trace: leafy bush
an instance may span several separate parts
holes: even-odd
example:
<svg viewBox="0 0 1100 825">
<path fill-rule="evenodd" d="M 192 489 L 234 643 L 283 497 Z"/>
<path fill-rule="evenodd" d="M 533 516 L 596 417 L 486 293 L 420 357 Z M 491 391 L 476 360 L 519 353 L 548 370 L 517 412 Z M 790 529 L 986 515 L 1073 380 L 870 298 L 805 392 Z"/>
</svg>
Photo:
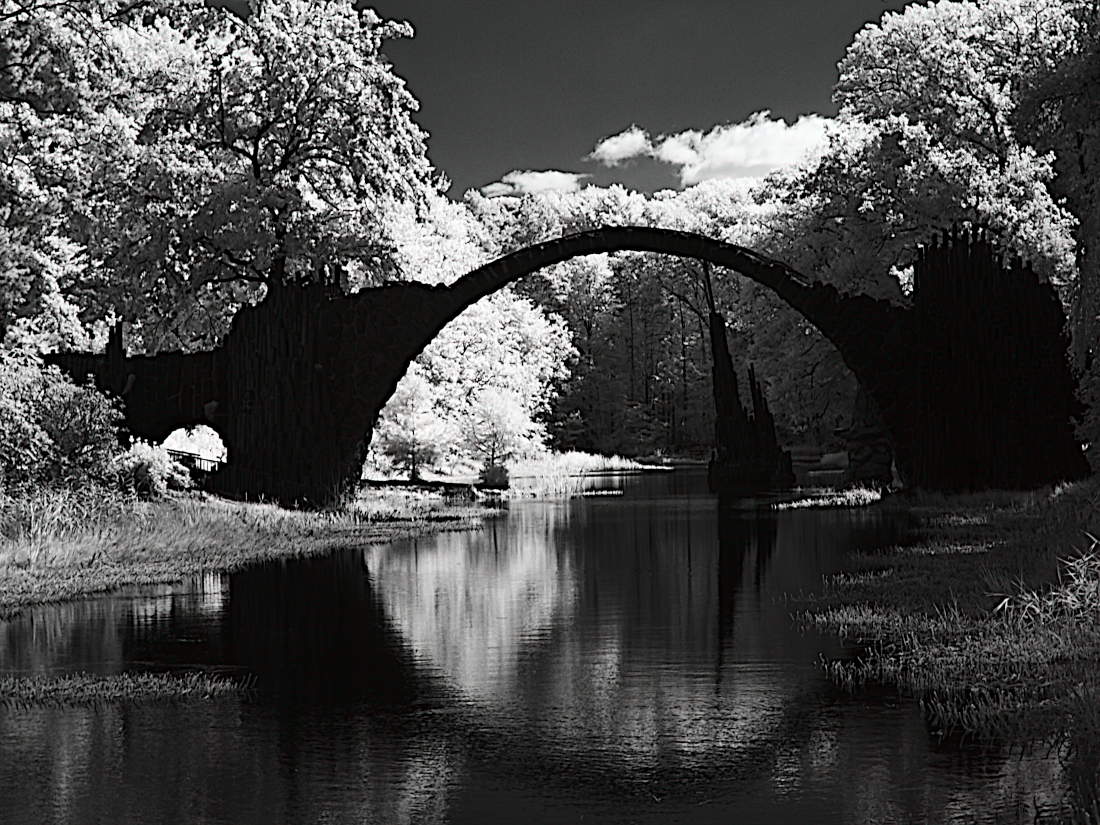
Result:
<svg viewBox="0 0 1100 825">
<path fill-rule="evenodd" d="M 118 428 L 123 416 L 117 403 L 107 398 L 91 386 L 77 386 L 56 367 L 47 367 L 34 355 L 11 351 L 0 351 L 0 482 L 11 485 L 51 482 L 74 482 L 108 478 L 111 459 L 119 453 Z"/>
<path fill-rule="evenodd" d="M 508 489 L 510 483 L 508 470 L 505 466 L 497 464 L 486 464 L 480 475 L 480 481 L 484 486 L 496 489 Z"/>
<path fill-rule="evenodd" d="M 36 474 L 35 469 L 47 465 L 51 446 L 49 437 L 37 422 L 30 419 L 25 406 L 16 399 L 8 396 L 5 388 L 0 388 L 0 482 L 17 484 L 28 480 Z"/>
<path fill-rule="evenodd" d="M 100 393 L 92 386 L 77 386 L 57 372 L 44 385 L 41 412 L 41 424 L 54 445 L 54 459 L 53 476 L 67 479 L 102 477 L 112 458 L 119 453 L 118 428 L 123 416 L 117 404 Z"/>
<path fill-rule="evenodd" d="M 191 485 L 191 478 L 187 469 L 169 454 L 165 447 L 152 445 L 142 441 L 136 441 L 126 452 L 114 459 L 112 464 L 119 486 L 144 498 L 160 498 L 170 489 L 188 489 Z"/>
</svg>

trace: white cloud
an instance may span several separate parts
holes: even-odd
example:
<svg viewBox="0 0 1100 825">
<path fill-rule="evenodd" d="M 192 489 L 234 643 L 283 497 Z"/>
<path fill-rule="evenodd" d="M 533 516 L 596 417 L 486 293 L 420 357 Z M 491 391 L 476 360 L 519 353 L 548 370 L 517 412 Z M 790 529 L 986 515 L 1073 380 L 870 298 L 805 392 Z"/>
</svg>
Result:
<svg viewBox="0 0 1100 825">
<path fill-rule="evenodd" d="M 653 148 L 648 134 L 636 125 L 632 125 L 629 129 L 600 141 L 592 152 L 584 159 L 589 160 L 595 160 L 609 167 L 617 166 L 624 161 L 639 156 L 652 154 Z"/>
<path fill-rule="evenodd" d="M 777 168 L 799 162 L 825 142 L 827 119 L 817 115 L 805 115 L 789 126 L 782 120 L 771 120 L 768 112 L 759 112 L 740 124 L 717 126 L 707 133 L 687 132 L 665 138 L 657 147 L 658 158 L 681 166 L 681 182 L 687 186 L 708 179 L 762 174 Z"/>
<path fill-rule="evenodd" d="M 696 165 L 702 161 L 703 156 L 699 149 L 705 137 L 701 132 L 690 130 L 675 135 L 663 137 L 652 154 L 660 160 L 666 163 L 683 166 Z"/>
<path fill-rule="evenodd" d="M 630 158 L 647 155 L 680 168 L 681 183 L 686 186 L 710 179 L 731 178 L 763 175 L 775 169 L 799 162 L 825 143 L 828 118 L 815 114 L 803 115 L 791 126 L 781 119 L 772 120 L 768 111 L 760 111 L 741 123 L 714 126 L 708 133 L 691 130 L 651 140 L 644 130 L 636 126 L 601 141 L 588 157 L 612 166 Z"/>
<path fill-rule="evenodd" d="M 500 181 L 481 188 L 481 192 L 488 197 L 507 195 L 518 195 L 548 191 L 562 191 L 571 192 L 579 190 L 581 181 L 589 175 L 583 174 L 552 170 L 544 171 L 512 171 L 503 176 Z"/>
</svg>

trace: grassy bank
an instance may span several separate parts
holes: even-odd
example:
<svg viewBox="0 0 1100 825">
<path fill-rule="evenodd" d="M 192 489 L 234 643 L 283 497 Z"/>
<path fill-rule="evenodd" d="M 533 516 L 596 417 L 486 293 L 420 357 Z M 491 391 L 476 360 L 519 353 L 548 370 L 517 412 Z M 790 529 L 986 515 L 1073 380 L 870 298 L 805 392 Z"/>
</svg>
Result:
<svg viewBox="0 0 1100 825">
<path fill-rule="evenodd" d="M 891 500 L 880 506 L 907 506 L 918 521 L 916 540 L 908 546 L 890 548 L 859 558 L 856 569 L 828 580 L 824 595 L 800 616 L 806 624 L 843 636 L 861 649 L 855 660 L 827 664 L 836 680 L 853 687 L 871 681 L 895 686 L 919 699 L 934 729 L 1005 743 L 1060 739 L 1072 731 L 1078 743 L 1100 743 L 1100 548 L 1093 536 L 1100 535 L 1100 482 L 1094 480 L 1036 493 L 995 493 L 956 497 L 920 496 Z"/>
<path fill-rule="evenodd" d="M 0 492 L 0 619 L 8 618 L 34 604 L 75 599 L 127 586 L 170 582 L 207 571 L 229 571 L 257 561 L 320 554 L 341 546 L 382 542 L 403 536 L 470 527 L 494 512 L 482 507 L 453 503 L 440 494 L 400 488 L 366 492 L 345 510 L 328 512 L 291 511 L 269 504 L 233 502 L 199 494 L 178 494 L 150 502 L 96 487 L 76 489 L 39 489 L 16 496 Z M 77 704 L 106 701 L 185 700 L 214 697 L 240 688 L 227 679 L 199 674 L 122 674 L 106 678 L 80 676 L 0 680 L 0 705 Z"/>
<path fill-rule="evenodd" d="M 200 494 L 180 494 L 149 502 L 97 488 L 38 490 L 20 496 L 2 495 L 0 514 L 0 619 L 32 604 L 76 598 L 128 585 L 168 582 L 208 570 L 232 570 L 254 561 L 322 553 L 338 546 L 384 541 L 403 535 L 471 526 L 493 511 L 467 504 L 454 505 L 440 494 L 397 488 L 365 494 L 344 510 L 324 512 L 291 511 L 270 504 L 233 502 Z"/>
</svg>

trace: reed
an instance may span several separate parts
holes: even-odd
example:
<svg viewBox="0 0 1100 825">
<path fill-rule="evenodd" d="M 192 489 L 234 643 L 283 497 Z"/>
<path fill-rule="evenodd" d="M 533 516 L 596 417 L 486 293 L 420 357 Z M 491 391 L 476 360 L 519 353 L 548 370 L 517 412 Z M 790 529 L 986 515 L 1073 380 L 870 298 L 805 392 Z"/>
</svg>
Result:
<svg viewBox="0 0 1100 825">
<path fill-rule="evenodd" d="M 955 498 L 922 496 L 915 504 L 922 517 L 915 542 L 858 558 L 856 569 L 827 580 L 824 594 L 800 615 L 804 624 L 839 635 L 856 644 L 859 654 L 851 661 L 827 662 L 825 667 L 837 682 L 854 689 L 870 681 L 890 685 L 918 699 L 932 727 L 945 735 L 957 733 L 1001 742 L 1066 741 L 1074 736 L 1100 745 L 1100 544 L 1090 531 L 1100 515 L 1100 483 L 1090 481 L 1032 493 L 989 493 Z"/>
<path fill-rule="evenodd" d="M 0 706 L 12 709 L 47 706 L 73 707 L 78 706 L 98 706 L 105 703 L 197 702 L 217 698 L 247 695 L 248 687 L 225 677 L 193 672 L 181 674 L 157 673 L 126 673 L 109 676 L 99 676 L 82 673 L 55 677 L 38 677 L 0 678 Z"/>
<path fill-rule="evenodd" d="M 471 503 L 471 496 L 461 496 L 438 490 L 426 490 L 414 485 L 371 488 L 365 489 L 339 513 L 339 517 L 363 520 L 372 524 L 399 522 L 424 522 L 464 520 L 474 524 L 484 518 L 488 512 L 484 505 Z"/>
<path fill-rule="evenodd" d="M 91 539 L 103 536 L 113 524 L 132 522 L 134 529 L 141 529 L 146 516 L 135 499 L 110 488 L 95 486 L 84 486 L 75 488 L 34 488 L 14 494 L 0 490 L 0 566 L 6 563 L 24 566 L 79 557 L 81 548 Z"/>
<path fill-rule="evenodd" d="M 882 500 L 882 494 L 879 490 L 868 488 L 851 488 L 851 489 L 812 494 L 790 501 L 779 502 L 773 505 L 773 509 L 779 510 L 809 508 L 823 508 L 834 507 L 843 508 L 868 506 Z"/>
<path fill-rule="evenodd" d="M 647 466 L 635 460 L 618 456 L 606 456 L 574 451 L 561 453 L 547 453 L 540 456 L 517 460 L 509 464 L 509 470 L 511 474 L 532 475 L 548 472 L 564 472 L 576 475 L 587 473 L 643 469 Z"/>
<path fill-rule="evenodd" d="M 511 481 L 508 495 L 516 497 L 552 498 L 572 498 L 582 494 L 586 486 L 585 476 L 598 473 L 644 470 L 646 466 L 634 460 L 617 456 L 603 456 L 579 452 L 548 453 L 539 457 L 518 460 L 508 466 Z"/>
</svg>

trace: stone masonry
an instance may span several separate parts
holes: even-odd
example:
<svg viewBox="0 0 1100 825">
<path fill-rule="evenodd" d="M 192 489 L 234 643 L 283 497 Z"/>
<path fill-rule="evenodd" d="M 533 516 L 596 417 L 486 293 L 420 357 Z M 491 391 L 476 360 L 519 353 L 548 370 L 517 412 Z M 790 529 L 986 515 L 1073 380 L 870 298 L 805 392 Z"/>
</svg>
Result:
<svg viewBox="0 0 1100 825">
<path fill-rule="evenodd" d="M 737 246 L 690 233 L 646 227 L 605 227 L 526 247 L 479 268 L 447 287 L 408 282 L 363 290 L 353 295 L 333 294 L 330 287 L 271 284 L 263 302 L 239 311 L 222 345 L 208 353 L 126 357 L 116 335 L 105 354 L 60 354 L 50 359 L 81 379 L 91 373 L 99 386 L 125 398 L 128 426 L 138 435 L 159 440 L 178 427 L 206 422 L 218 430 L 227 446 L 230 461 L 209 479 L 212 489 L 233 496 L 268 499 L 301 506 L 320 506 L 335 502 L 357 487 L 361 465 L 379 412 L 416 355 L 451 320 L 473 302 L 538 269 L 579 255 L 626 250 L 657 252 L 699 259 L 727 268 L 767 286 L 816 326 L 835 346 L 879 410 L 890 437 L 903 479 L 918 464 L 913 450 L 922 427 L 913 354 L 920 349 L 921 311 L 858 295 L 841 294 L 834 286 L 808 281 L 786 265 Z M 1042 433 L 1044 450 L 1055 456 L 1040 472 L 1044 481 L 1080 473 L 1072 458 L 1080 453 L 1068 429 Z M 936 486 L 934 472 L 921 482 Z"/>
</svg>

